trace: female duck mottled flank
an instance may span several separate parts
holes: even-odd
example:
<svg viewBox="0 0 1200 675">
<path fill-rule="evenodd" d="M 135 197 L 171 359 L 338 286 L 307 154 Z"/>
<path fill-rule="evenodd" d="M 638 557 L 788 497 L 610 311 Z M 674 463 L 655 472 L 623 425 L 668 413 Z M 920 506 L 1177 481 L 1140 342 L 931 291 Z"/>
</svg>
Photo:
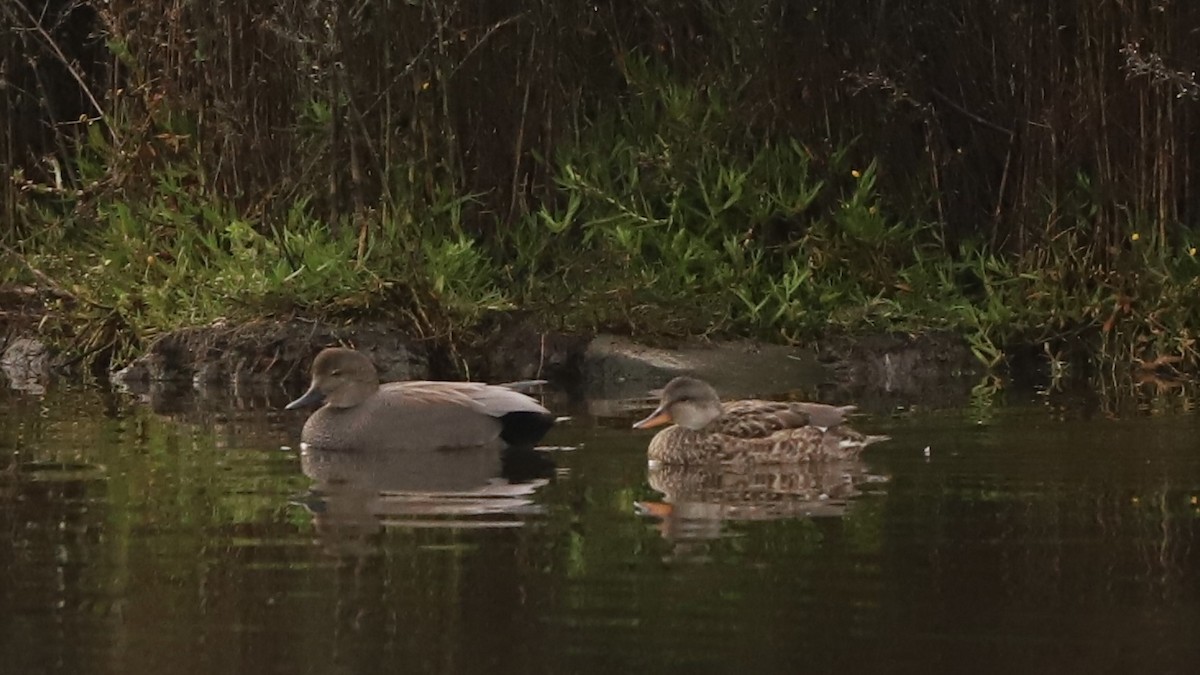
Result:
<svg viewBox="0 0 1200 675">
<path fill-rule="evenodd" d="M 508 386 L 469 382 L 410 381 L 380 384 L 375 366 L 364 353 L 342 348 L 328 348 L 319 353 L 313 363 L 311 385 L 305 394 L 285 407 L 291 409 L 324 404 L 306 420 L 301 436 L 303 444 L 327 450 L 368 450 L 444 448 L 489 445 L 528 446 L 537 442 L 554 424 L 555 417 L 538 402 Z"/>
<path fill-rule="evenodd" d="M 704 381 L 689 377 L 675 377 L 662 391 L 660 405 L 646 418 L 634 424 L 635 429 L 649 428 L 674 423 L 654 436 L 648 448 L 648 458 L 652 463 L 669 464 L 728 463 L 746 461 L 766 463 L 780 463 L 854 457 L 869 444 L 888 439 L 888 436 L 866 436 L 844 425 L 845 416 L 855 410 L 855 406 L 834 406 L 818 403 L 754 400 L 744 400 L 722 403 L 714 389 Z"/>
</svg>

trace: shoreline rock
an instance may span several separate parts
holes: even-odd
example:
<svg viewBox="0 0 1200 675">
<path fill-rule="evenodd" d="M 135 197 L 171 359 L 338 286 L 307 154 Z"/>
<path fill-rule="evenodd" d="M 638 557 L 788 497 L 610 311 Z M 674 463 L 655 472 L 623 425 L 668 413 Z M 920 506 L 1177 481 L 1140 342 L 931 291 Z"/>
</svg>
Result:
<svg viewBox="0 0 1200 675">
<path fill-rule="evenodd" d="M 51 353 L 47 346 L 37 339 L 22 336 L 0 343 L 0 372 L 8 382 L 9 388 L 34 394 L 45 393 L 45 383 L 51 375 Z"/>
<path fill-rule="evenodd" d="M 529 323 L 515 320 L 498 326 L 478 345 L 461 347 L 450 355 L 439 351 L 431 341 L 405 336 L 381 321 L 337 325 L 294 319 L 285 321 L 262 320 L 241 324 L 222 322 L 170 332 L 155 339 L 141 356 L 109 374 L 112 382 L 135 393 L 147 391 L 152 383 L 171 383 L 199 390 L 270 385 L 304 385 L 313 356 L 323 347 L 342 343 L 369 352 L 384 380 L 467 378 L 491 381 L 548 379 L 574 396 L 586 397 L 601 406 L 643 397 L 675 375 L 689 373 L 712 381 L 727 396 L 771 395 L 802 388 L 834 401 L 931 397 L 949 404 L 963 399 L 982 370 L 962 337 L 943 333 L 914 336 L 890 334 L 859 337 L 834 337 L 813 345 L 794 347 L 743 340 L 717 341 L 690 340 L 670 349 L 645 345 L 627 337 L 606 334 L 586 336 L 539 330 Z M 10 387 L 42 386 L 63 361 L 47 345 L 27 334 L 0 343 L 0 360 Z"/>
</svg>

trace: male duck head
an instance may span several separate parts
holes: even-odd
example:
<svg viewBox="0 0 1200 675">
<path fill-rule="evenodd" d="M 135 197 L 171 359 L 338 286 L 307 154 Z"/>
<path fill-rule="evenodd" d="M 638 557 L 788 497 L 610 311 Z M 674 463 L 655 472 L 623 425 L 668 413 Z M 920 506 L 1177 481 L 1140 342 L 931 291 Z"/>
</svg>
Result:
<svg viewBox="0 0 1200 675">
<path fill-rule="evenodd" d="M 304 395 L 287 405 L 286 410 L 315 406 L 323 403 L 335 408 L 349 408 L 361 404 L 380 389 L 377 371 L 369 358 L 360 352 L 342 348 L 330 348 L 322 351 L 313 362 L 311 385 Z"/>
<path fill-rule="evenodd" d="M 660 404 L 649 416 L 633 425 L 637 429 L 651 428 L 671 423 L 689 429 L 698 431 L 704 428 L 723 414 L 722 404 L 715 390 L 708 383 L 695 378 L 680 376 L 671 380 L 661 392 Z"/>
</svg>

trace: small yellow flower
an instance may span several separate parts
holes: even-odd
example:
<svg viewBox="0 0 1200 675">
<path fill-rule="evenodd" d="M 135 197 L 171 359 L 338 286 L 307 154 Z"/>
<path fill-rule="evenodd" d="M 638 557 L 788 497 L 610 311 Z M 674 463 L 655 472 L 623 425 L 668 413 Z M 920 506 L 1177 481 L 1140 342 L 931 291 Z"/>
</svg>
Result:
<svg viewBox="0 0 1200 675">
<path fill-rule="evenodd" d="M 878 210 L 876 206 L 872 206 L 869 208 L 869 212 L 872 216 L 876 214 Z"/>
<path fill-rule="evenodd" d="M 1140 238 L 1140 234 L 1136 232 L 1131 235 L 1130 240 L 1134 242 L 1138 241 Z"/>
<path fill-rule="evenodd" d="M 857 170 L 852 170 L 851 173 L 852 177 L 856 178 L 856 179 L 861 177 L 861 172 Z"/>
<path fill-rule="evenodd" d="M 420 90 L 424 91 L 429 89 L 431 85 L 429 81 L 422 82 Z"/>
<path fill-rule="evenodd" d="M 1188 249 L 1188 255 L 1193 257 L 1195 256 L 1197 252 L 1197 248 L 1193 246 Z"/>
</svg>

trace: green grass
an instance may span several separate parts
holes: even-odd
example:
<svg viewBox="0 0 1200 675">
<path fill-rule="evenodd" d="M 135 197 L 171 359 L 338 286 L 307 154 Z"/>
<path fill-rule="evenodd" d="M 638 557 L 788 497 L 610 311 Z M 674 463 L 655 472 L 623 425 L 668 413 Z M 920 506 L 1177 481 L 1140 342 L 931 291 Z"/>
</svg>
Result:
<svg viewBox="0 0 1200 675">
<path fill-rule="evenodd" d="M 164 330 L 210 322 L 296 313 L 326 318 L 395 317 L 398 329 L 450 341 L 469 341 L 489 313 L 513 310 L 530 312 L 546 327 L 577 331 L 620 330 L 643 336 L 742 335 L 797 343 L 833 333 L 955 331 L 965 335 L 980 361 L 999 366 L 1010 345 L 1041 344 L 1048 355 L 1078 350 L 1115 362 L 1169 360 L 1196 367 L 1195 327 L 1200 325 L 1200 260 L 1184 229 L 1131 217 L 1126 240 L 1102 249 L 1094 240 L 1086 198 L 1052 206 L 1062 233 L 1019 254 L 999 251 L 979 242 L 947 242 L 940 225 L 909 216 L 880 193 L 878 164 L 853 165 L 848 143 L 826 152 L 743 124 L 734 94 L 702 93 L 631 61 L 626 103 L 583 123 L 548 162 L 557 181 L 552 199 L 511 221 L 503 221 L 442 181 L 411 170 L 376 208 L 329 223 L 303 197 L 275 216 L 254 216 L 207 185 L 199 159 L 183 152 L 156 163 L 149 179 L 83 196 L 29 197 L 7 249 L 4 282 L 53 283 L 63 290 L 58 331 L 86 349 L 109 343 L 130 348 Z M 111 181 L 118 163 L 102 138 L 94 134 L 79 154 L 76 170 L 95 186 Z"/>
</svg>

